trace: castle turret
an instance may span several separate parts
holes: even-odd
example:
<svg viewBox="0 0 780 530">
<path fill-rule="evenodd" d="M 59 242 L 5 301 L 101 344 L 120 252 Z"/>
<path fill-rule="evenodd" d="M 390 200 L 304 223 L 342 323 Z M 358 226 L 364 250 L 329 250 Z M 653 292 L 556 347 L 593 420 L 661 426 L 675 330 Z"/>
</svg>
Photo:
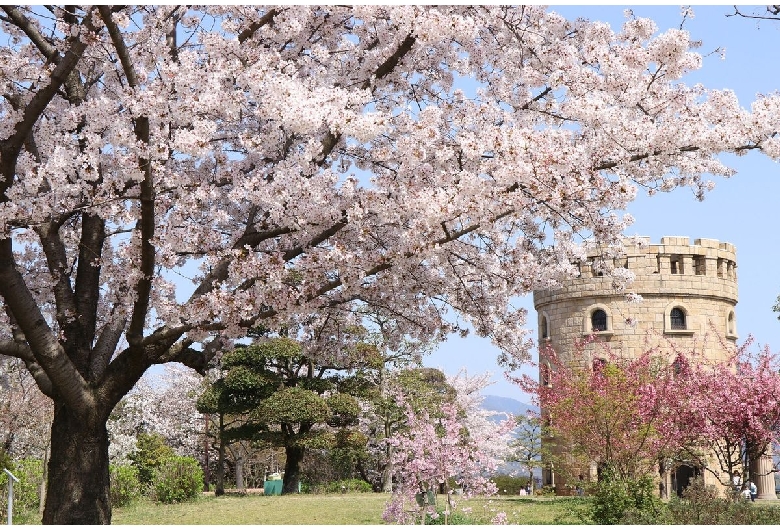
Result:
<svg viewBox="0 0 780 530">
<path fill-rule="evenodd" d="M 630 357 L 638 356 L 646 346 L 649 331 L 654 331 L 658 337 L 670 338 L 683 347 L 703 347 L 705 356 L 712 359 L 722 358 L 726 353 L 714 335 L 719 334 L 732 343 L 737 339 L 735 307 L 738 301 L 735 248 L 732 244 L 710 239 L 696 239 L 692 246 L 688 237 L 662 237 L 660 244 L 650 244 L 649 238 L 639 238 L 638 242 L 626 240 L 624 244 L 625 257 L 612 265 L 625 267 L 636 276 L 628 290 L 643 297 L 640 304 L 627 299 L 626 294 L 612 288 L 612 279 L 599 273 L 599 255 L 592 253 L 586 262 L 580 265 L 580 275 L 560 288 L 534 291 L 534 305 L 538 315 L 539 344 L 550 344 L 563 359 L 568 359 L 576 340 L 593 332 L 609 342 L 613 352 Z M 708 335 L 712 340 L 702 341 Z"/>
<path fill-rule="evenodd" d="M 580 364 L 584 367 L 592 366 L 600 351 L 598 344 L 590 343 L 579 353 L 575 353 L 575 342 L 593 334 L 608 344 L 612 353 L 629 358 L 637 357 L 650 346 L 662 345 L 669 339 L 684 350 L 694 349 L 710 360 L 726 359 L 737 338 L 735 307 L 738 300 L 735 246 L 712 239 L 697 239 L 691 244 L 688 237 L 662 237 L 660 244 L 651 244 L 649 238 L 633 238 L 624 240 L 624 254 L 610 266 L 627 268 L 635 277 L 627 291 L 641 296 L 640 302 L 613 287 L 613 278 L 600 273 L 603 268 L 602 253 L 595 249 L 580 266 L 580 275 L 557 288 L 534 291 L 533 297 L 538 319 L 540 354 L 540 366 L 553 369 L 543 355 L 545 346 L 551 346 L 562 361 Z M 681 491 L 700 470 L 684 465 L 665 473 L 665 491 Z M 552 470 L 547 469 L 543 478 L 545 484 L 553 485 L 561 492 Z M 759 484 L 759 496 L 769 498 L 768 484 Z M 589 474 L 595 479 L 595 462 Z M 765 471 L 766 462 L 760 462 L 761 472 Z"/>
</svg>

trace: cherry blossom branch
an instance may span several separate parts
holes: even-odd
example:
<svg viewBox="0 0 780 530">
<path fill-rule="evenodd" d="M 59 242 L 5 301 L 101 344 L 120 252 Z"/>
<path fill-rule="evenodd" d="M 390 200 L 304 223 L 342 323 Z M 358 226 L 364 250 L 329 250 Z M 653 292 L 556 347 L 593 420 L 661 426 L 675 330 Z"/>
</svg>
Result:
<svg viewBox="0 0 780 530">
<path fill-rule="evenodd" d="M 252 23 L 238 35 L 238 42 L 243 43 L 253 36 L 255 32 L 267 24 L 273 24 L 273 18 L 282 11 L 275 8 L 272 8 L 262 17 L 257 21 Z"/>
<path fill-rule="evenodd" d="M 4 194 L 12 181 L 17 158 L 24 143 L 38 119 L 53 98 L 74 70 L 88 44 L 77 35 L 67 39 L 70 45 L 68 50 L 56 64 L 49 77 L 50 81 L 47 85 L 37 91 L 24 109 L 22 119 L 15 125 L 13 134 L 0 144 L 0 154 L 2 165 L 2 172 L 5 178 L 0 187 L 0 191 Z M 27 18 L 11 9 L 11 13 L 18 15 L 22 28 L 26 27 L 31 28 L 32 24 Z M 86 18 L 86 30 L 92 31 L 91 18 L 88 11 Z"/>
<path fill-rule="evenodd" d="M 57 392 L 73 410 L 86 411 L 92 400 L 92 396 L 85 380 L 68 356 L 47 323 L 15 264 L 12 251 L 12 242 L 10 238 L 0 239 L 0 293 L 23 333 L 31 351 L 35 353 L 35 361 L 45 372 Z"/>
</svg>

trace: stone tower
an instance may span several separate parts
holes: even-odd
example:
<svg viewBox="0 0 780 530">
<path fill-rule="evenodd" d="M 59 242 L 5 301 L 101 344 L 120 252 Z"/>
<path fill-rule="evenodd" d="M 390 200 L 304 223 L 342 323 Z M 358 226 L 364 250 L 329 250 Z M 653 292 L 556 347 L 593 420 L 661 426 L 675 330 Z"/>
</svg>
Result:
<svg viewBox="0 0 780 530">
<path fill-rule="evenodd" d="M 715 360 L 726 357 L 727 351 L 713 335 L 717 333 L 726 338 L 727 346 L 733 345 L 737 338 L 735 307 L 738 301 L 735 246 L 712 239 L 696 239 L 692 246 L 688 237 L 662 237 L 660 244 L 651 244 L 648 237 L 624 241 L 624 258 L 614 266 L 625 266 L 636 276 L 630 290 L 642 296 L 642 302 L 637 304 L 627 301 L 625 294 L 612 288 L 612 279 L 597 272 L 599 256 L 595 253 L 580 265 L 580 276 L 559 288 L 534 291 L 533 299 L 538 318 L 540 352 L 545 345 L 551 346 L 563 361 L 593 366 L 598 346 L 592 343 L 585 348 L 584 358 L 573 359 L 575 341 L 593 333 L 608 343 L 613 352 L 625 357 L 636 357 L 648 347 L 648 340 L 662 341 L 671 340 L 688 350 L 695 346 L 707 358 Z M 681 466 L 667 473 L 666 491 L 681 491 L 697 470 Z M 759 497 L 775 498 L 773 475 L 768 473 L 766 481 L 758 479 Z M 554 472 L 547 470 L 542 478 L 545 485 L 554 485 L 560 493 L 562 485 L 555 482 Z M 548 362 L 541 356 L 540 367 Z M 711 339 L 703 341 L 706 334 Z"/>
</svg>

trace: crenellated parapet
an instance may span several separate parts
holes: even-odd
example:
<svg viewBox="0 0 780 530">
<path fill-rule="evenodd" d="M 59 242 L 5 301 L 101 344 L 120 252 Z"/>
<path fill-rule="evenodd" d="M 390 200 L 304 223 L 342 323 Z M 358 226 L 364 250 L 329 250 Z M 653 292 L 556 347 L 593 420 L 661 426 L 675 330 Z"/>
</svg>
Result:
<svg viewBox="0 0 780 530">
<path fill-rule="evenodd" d="M 626 267 L 636 277 L 628 290 L 644 296 L 657 296 L 708 297 L 724 299 L 736 304 L 738 299 L 736 250 L 733 244 L 711 239 L 696 239 L 691 246 L 689 237 L 679 236 L 667 236 L 661 238 L 660 244 L 652 244 L 649 237 L 633 238 L 624 240 L 624 257 L 612 262 L 612 266 Z M 595 249 L 585 262 L 579 264 L 580 276 L 569 281 L 559 288 L 534 291 L 534 306 L 547 304 L 555 301 L 586 297 L 615 295 L 611 278 L 599 272 L 600 254 Z"/>
</svg>

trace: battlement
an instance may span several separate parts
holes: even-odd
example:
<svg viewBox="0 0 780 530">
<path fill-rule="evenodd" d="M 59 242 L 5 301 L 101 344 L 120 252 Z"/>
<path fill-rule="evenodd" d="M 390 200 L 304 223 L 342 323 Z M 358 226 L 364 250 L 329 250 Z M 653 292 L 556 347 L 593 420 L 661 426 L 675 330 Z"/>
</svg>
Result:
<svg viewBox="0 0 780 530">
<path fill-rule="evenodd" d="M 595 248 L 590 251 L 586 260 L 578 264 L 580 275 L 559 288 L 547 289 L 533 292 L 535 301 L 542 303 L 564 298 L 595 296 L 615 294 L 611 279 L 604 274 L 604 261 L 609 261 L 606 268 L 619 267 L 626 268 L 633 273 L 635 278 L 628 290 L 646 296 L 690 296 L 723 298 L 737 302 L 736 248 L 733 244 L 705 238 L 695 239 L 692 244 L 688 236 L 663 236 L 659 244 L 652 244 L 649 237 L 625 238 L 623 252 L 618 258 L 604 258 L 606 249 Z M 616 255 L 612 248 L 610 255 Z"/>
<path fill-rule="evenodd" d="M 696 239 L 692 246 L 687 236 L 666 236 L 661 238 L 660 244 L 652 244 L 649 237 L 624 238 L 624 257 L 622 263 L 617 259 L 613 261 L 612 266 L 629 268 L 637 277 L 644 274 L 653 274 L 681 276 L 704 276 L 730 280 L 736 283 L 736 250 L 733 244 L 705 238 Z M 580 264 L 581 277 L 590 277 L 599 276 L 598 266 L 594 267 L 595 261 L 599 260 L 602 254 L 601 249 L 594 249 L 589 254 L 589 258 L 586 263 Z"/>
</svg>

